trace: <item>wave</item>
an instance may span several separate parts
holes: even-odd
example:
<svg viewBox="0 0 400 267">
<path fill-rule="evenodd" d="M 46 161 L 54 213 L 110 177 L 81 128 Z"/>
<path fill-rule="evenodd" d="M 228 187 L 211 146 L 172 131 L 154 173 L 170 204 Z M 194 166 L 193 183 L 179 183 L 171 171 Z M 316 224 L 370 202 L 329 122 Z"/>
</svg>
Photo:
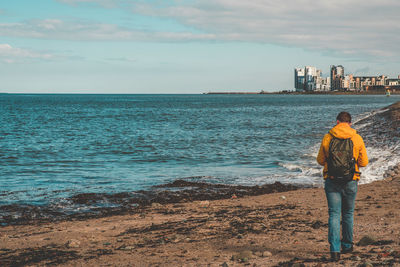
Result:
<svg viewBox="0 0 400 267">
<path fill-rule="evenodd" d="M 365 167 L 361 169 L 362 174 L 360 182 L 361 184 L 365 183 L 369 183 L 378 180 L 382 180 L 386 171 L 391 168 L 399 164 L 400 163 L 400 159 L 398 151 L 398 145 L 395 145 L 391 148 L 384 148 L 376 147 L 370 146 L 372 147 L 367 147 L 367 152 L 369 159 L 369 164 Z"/>
<path fill-rule="evenodd" d="M 368 166 L 361 169 L 362 174 L 360 183 L 369 183 L 378 180 L 382 180 L 386 171 L 396 165 L 400 164 L 400 144 L 399 131 L 395 124 L 399 123 L 393 115 L 391 114 L 397 111 L 394 110 L 395 105 L 399 105 L 400 101 L 398 103 L 382 109 L 376 110 L 363 114 L 353 123 L 354 127 L 363 138 L 366 145 L 369 162 Z"/>
<path fill-rule="evenodd" d="M 387 171 L 400 163 L 400 133 L 397 127 L 393 127 L 393 123 L 398 123 L 391 118 L 394 117 L 387 114 L 392 111 L 390 107 L 385 108 L 371 111 L 357 116 L 353 123 L 354 127 L 363 138 L 366 145 L 367 153 L 369 159 L 369 163 L 366 167 L 361 168 L 362 176 L 361 174 L 360 184 L 370 183 L 374 181 L 383 179 Z M 319 147 L 319 143 L 311 147 L 303 156 L 299 161 L 293 162 L 279 162 L 278 165 L 286 170 L 287 172 L 274 178 L 289 182 L 298 181 L 315 185 L 322 185 L 322 167 L 315 163 Z"/>
</svg>

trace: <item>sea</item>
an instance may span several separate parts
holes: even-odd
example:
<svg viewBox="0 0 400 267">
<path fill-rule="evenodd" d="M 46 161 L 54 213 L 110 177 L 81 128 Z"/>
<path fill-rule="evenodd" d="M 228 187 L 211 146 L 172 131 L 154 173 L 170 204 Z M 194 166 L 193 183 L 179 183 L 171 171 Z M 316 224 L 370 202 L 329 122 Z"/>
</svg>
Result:
<svg viewBox="0 0 400 267">
<path fill-rule="evenodd" d="M 277 182 L 299 185 L 322 186 L 322 167 L 316 163 L 316 157 L 322 137 L 335 125 L 337 112 L 346 111 L 352 113 L 354 122 L 362 120 L 395 102 L 400 101 L 399 94 L 388 97 L 381 95 L 222 95 L 92 95 L 77 94 L 0 94 L 0 205 L 45 205 L 58 202 L 80 193 L 114 193 L 144 190 L 179 179 L 212 183 L 246 185 L 260 185 Z M 385 170 L 399 161 L 398 150 L 380 146 L 366 139 L 367 149 L 371 164 L 362 170 L 362 184 L 382 179 Z M 369 126 L 355 123 L 355 129 Z"/>
</svg>

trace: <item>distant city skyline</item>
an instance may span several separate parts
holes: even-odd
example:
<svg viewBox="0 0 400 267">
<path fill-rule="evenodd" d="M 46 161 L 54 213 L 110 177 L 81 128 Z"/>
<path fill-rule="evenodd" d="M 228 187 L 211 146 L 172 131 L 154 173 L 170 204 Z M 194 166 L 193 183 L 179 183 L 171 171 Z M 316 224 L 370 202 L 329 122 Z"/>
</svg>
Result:
<svg viewBox="0 0 400 267">
<path fill-rule="evenodd" d="M 355 75 L 351 73 L 346 73 L 344 65 L 330 65 L 330 72 L 328 77 L 322 77 L 322 71 L 313 66 L 307 66 L 294 69 L 294 89 L 299 92 L 325 91 L 375 91 L 396 90 L 400 90 L 400 74 L 395 77 L 389 77 L 383 74 L 375 75 Z"/>
<path fill-rule="evenodd" d="M 293 90 L 293 68 L 300 66 L 323 66 L 322 73 L 330 73 L 329 65 L 345 65 L 348 73 L 370 75 L 384 74 L 395 78 L 400 72 L 400 56 L 398 31 L 400 2 L 392 0 L 382 2 L 348 1 L 303 1 L 297 0 L 278 2 L 270 0 L 228 1 L 221 0 L 155 1 L 109 0 L 17 0 L 0 2 L 0 92 L 17 93 L 201 93 L 211 91 L 268 91 Z"/>
</svg>

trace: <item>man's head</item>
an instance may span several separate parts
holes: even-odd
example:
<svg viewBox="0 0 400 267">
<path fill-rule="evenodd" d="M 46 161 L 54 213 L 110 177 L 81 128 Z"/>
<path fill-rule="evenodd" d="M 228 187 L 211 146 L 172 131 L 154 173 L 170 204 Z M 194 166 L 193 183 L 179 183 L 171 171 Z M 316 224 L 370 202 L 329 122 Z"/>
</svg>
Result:
<svg viewBox="0 0 400 267">
<path fill-rule="evenodd" d="M 347 123 L 351 124 L 351 116 L 348 112 L 342 111 L 344 112 L 340 112 L 337 116 L 337 118 L 336 118 L 338 123 Z"/>
</svg>

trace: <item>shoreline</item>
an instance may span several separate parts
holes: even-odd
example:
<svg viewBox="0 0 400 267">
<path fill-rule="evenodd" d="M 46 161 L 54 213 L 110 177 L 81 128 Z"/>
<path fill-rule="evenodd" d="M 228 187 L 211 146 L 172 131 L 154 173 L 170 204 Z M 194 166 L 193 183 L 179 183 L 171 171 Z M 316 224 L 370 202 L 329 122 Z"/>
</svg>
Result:
<svg viewBox="0 0 400 267">
<path fill-rule="evenodd" d="M 297 186 L 290 184 L 283 184 L 279 182 L 269 184 L 250 186 L 237 185 L 215 184 L 200 182 L 193 182 L 179 179 L 167 184 L 156 185 L 150 190 L 144 190 L 129 192 L 120 192 L 111 194 L 105 193 L 80 193 L 70 197 L 65 200 L 75 211 L 69 212 L 47 205 L 42 206 L 13 204 L 0 206 L 0 212 L 4 215 L 0 217 L 0 226 L 36 224 L 73 220 L 82 220 L 120 215 L 139 213 L 144 209 L 160 205 L 183 203 L 197 201 L 206 201 L 254 196 L 279 192 L 285 192 L 309 187 L 311 186 Z"/>
<path fill-rule="evenodd" d="M 279 91 L 277 92 L 212 92 L 202 93 L 205 95 L 379 95 L 386 96 L 386 92 L 377 91 L 363 92 L 346 92 L 336 91 L 338 92 L 331 91 L 323 92 L 325 91 L 306 92 L 284 91 Z M 400 95 L 400 89 L 399 91 L 391 92 L 391 95 Z"/>
</svg>

